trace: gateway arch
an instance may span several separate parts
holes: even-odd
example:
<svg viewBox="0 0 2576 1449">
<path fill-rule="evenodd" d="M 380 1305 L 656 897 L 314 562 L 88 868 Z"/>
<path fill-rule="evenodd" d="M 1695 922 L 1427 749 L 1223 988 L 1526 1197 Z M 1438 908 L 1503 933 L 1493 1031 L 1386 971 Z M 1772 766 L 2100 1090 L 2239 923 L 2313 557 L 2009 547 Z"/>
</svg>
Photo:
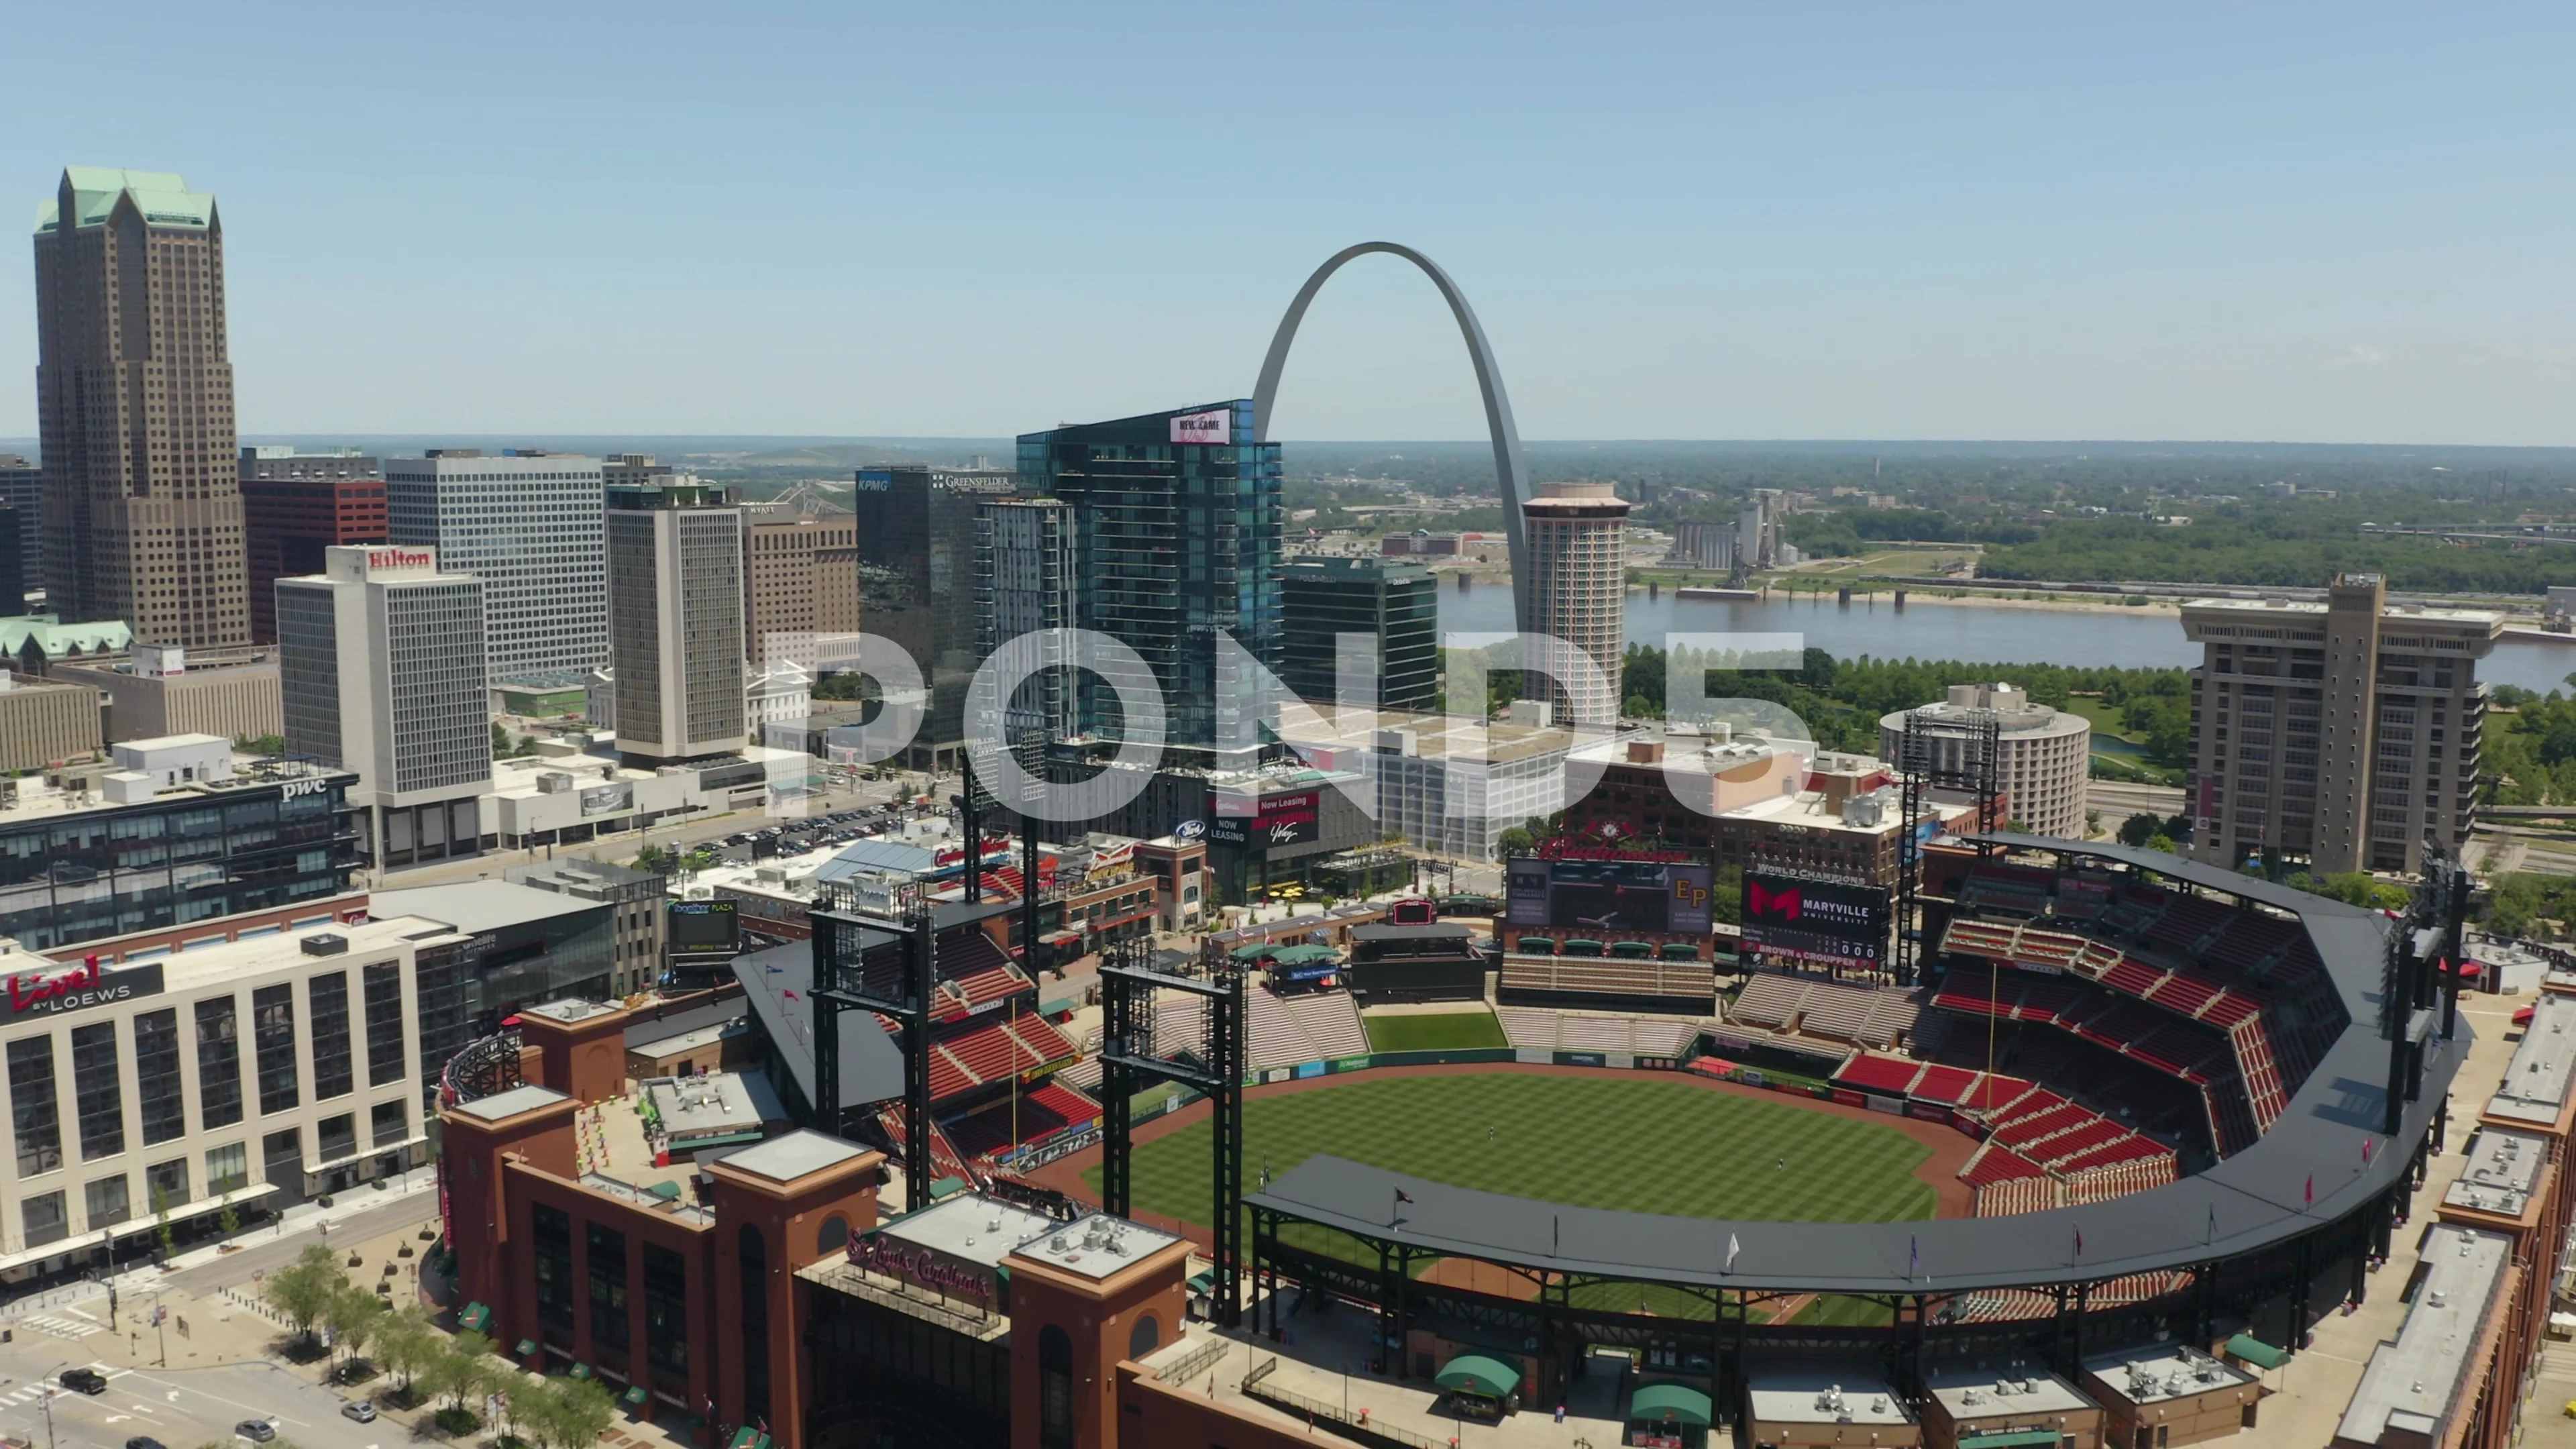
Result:
<svg viewBox="0 0 2576 1449">
<path fill-rule="evenodd" d="M 1293 339 L 1311 302 L 1329 278 L 1354 258 L 1380 252 L 1411 262 L 1427 276 L 1448 303 L 1468 349 L 1486 412 L 1505 518 L 1517 624 L 1529 628 L 1527 575 L 1524 566 L 1525 534 L 1522 506 L 1530 495 L 1526 468 L 1506 392 L 1491 350 L 1475 314 L 1453 281 L 1435 262 L 1408 246 L 1380 241 L 1349 246 L 1321 265 L 1301 287 L 1278 327 L 1263 364 L 1254 394 L 1256 442 L 1266 442 L 1272 421 L 1273 402 Z"/>
</svg>

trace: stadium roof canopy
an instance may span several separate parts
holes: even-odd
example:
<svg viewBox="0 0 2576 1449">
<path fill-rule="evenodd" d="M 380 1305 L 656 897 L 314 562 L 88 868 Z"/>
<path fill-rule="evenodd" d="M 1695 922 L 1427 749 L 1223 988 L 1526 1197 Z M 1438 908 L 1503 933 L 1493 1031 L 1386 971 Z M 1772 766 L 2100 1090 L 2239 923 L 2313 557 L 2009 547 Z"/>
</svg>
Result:
<svg viewBox="0 0 2576 1449">
<path fill-rule="evenodd" d="M 1729 1288 L 1889 1295 L 2090 1282 L 2235 1257 L 2325 1226 L 2355 1211 L 2411 1170 L 2411 1143 L 2421 1139 L 2474 1039 L 2464 1019 L 2454 1040 L 2431 1040 L 2422 1094 L 2407 1107 L 2397 1143 L 2379 1136 L 2390 1055 L 2375 1026 L 2386 916 L 2145 849 L 1999 833 L 1984 838 L 2012 847 L 2118 860 L 2191 887 L 2262 901 L 2298 915 L 2351 1018 L 2275 1123 L 2252 1147 L 2175 1183 L 2107 1201 L 2004 1217 L 1848 1224 L 1686 1218 L 1575 1206 L 1458 1187 L 1326 1155 L 1315 1156 L 1245 1199 L 1250 1207 L 1341 1229 L 1366 1240 L 1518 1267 L 1627 1280 Z"/>
</svg>

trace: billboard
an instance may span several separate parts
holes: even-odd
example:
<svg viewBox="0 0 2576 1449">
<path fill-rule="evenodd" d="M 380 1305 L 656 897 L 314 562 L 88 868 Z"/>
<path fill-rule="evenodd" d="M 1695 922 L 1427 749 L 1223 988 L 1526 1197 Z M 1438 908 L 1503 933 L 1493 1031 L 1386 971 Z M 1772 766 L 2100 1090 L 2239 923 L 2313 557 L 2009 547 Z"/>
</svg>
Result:
<svg viewBox="0 0 2576 1449">
<path fill-rule="evenodd" d="M 1239 795 L 1219 795 L 1212 798 L 1207 839 L 1216 844 L 1277 848 L 1313 842 L 1320 837 L 1321 791 L 1309 790 L 1262 795 L 1255 801 Z"/>
<path fill-rule="evenodd" d="M 1169 441 L 1174 444 L 1200 444 L 1229 445 L 1232 414 L 1230 409 L 1222 409 L 1172 416 L 1169 420 Z"/>
<path fill-rule="evenodd" d="M 1702 934 L 1712 932 L 1713 871 L 1704 863 L 1625 860 L 1531 858 L 1508 861 L 1506 921 L 1513 925 L 1585 929 L 1611 933 L 1626 931 Z"/>
<path fill-rule="evenodd" d="M 584 788 L 579 794 L 580 811 L 583 817 L 631 810 L 633 802 L 633 785 L 630 781 Z"/>
<path fill-rule="evenodd" d="M 49 974 L 40 970 L 6 976 L 7 1012 L 0 1020 L 11 1023 L 39 1015 L 66 1014 L 138 997 L 158 995 L 164 990 L 164 965 L 159 961 L 112 970 L 103 969 L 94 954 L 79 966 Z"/>
<path fill-rule="evenodd" d="M 734 953 L 740 950 L 738 903 L 732 900 L 686 900 L 669 903 L 669 941 L 674 954 Z"/>
<path fill-rule="evenodd" d="M 1745 871 L 1742 925 L 1744 948 L 1771 957 L 1828 965 L 1876 969 L 1884 963 L 1892 915 L 1888 889 L 1854 883 L 1827 881 L 1782 873 Z"/>
</svg>

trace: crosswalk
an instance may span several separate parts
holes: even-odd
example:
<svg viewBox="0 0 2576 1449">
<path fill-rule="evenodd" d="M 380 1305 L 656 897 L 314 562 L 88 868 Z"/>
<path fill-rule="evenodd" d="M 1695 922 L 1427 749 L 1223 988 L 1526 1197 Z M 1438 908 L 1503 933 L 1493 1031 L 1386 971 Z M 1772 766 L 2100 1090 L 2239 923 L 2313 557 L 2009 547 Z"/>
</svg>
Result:
<svg viewBox="0 0 2576 1449">
<path fill-rule="evenodd" d="M 106 1331 L 103 1325 L 91 1320 L 87 1322 L 38 1313 L 22 1315 L 10 1321 L 13 1325 L 23 1325 L 60 1338 L 77 1340 Z"/>
<path fill-rule="evenodd" d="M 36 1404 L 45 1398 L 52 1385 L 44 1382 L 37 1382 L 6 1388 L 0 1388 L 0 1406 L 21 1407 Z M 133 1370 L 112 1368 L 103 1363 L 94 1363 L 89 1366 L 99 1370 L 111 1381 L 124 1376 Z"/>
</svg>

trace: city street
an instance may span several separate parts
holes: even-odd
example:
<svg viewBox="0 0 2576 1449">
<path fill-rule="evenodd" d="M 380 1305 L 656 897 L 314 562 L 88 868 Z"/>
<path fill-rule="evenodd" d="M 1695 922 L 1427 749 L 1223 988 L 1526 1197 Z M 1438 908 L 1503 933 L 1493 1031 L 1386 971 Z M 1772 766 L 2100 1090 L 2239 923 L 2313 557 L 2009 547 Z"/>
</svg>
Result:
<svg viewBox="0 0 2576 1449">
<path fill-rule="evenodd" d="M 87 1339 L 62 1339 L 21 1326 L 10 1343 L 0 1345 L 0 1427 L 41 1447 L 49 1442 L 44 1390 L 64 1368 L 93 1364 L 109 1377 L 108 1392 L 95 1397 L 57 1388 L 51 1395 L 51 1443 L 64 1449 L 120 1449 L 131 1437 L 149 1437 L 172 1449 L 195 1449 L 208 1443 L 250 1449 L 234 1435 L 234 1425 L 246 1419 L 267 1419 L 298 1449 L 374 1449 L 409 1438 L 409 1429 L 390 1418 L 363 1425 L 341 1416 L 342 1398 L 292 1370 L 253 1360 L 198 1368 L 122 1368 L 88 1350 L 109 1339 L 104 1330 Z M 169 1338 L 174 1354 L 182 1343 L 174 1332 Z M 150 1330 L 144 1330 L 142 1345 L 150 1353 Z"/>
</svg>

